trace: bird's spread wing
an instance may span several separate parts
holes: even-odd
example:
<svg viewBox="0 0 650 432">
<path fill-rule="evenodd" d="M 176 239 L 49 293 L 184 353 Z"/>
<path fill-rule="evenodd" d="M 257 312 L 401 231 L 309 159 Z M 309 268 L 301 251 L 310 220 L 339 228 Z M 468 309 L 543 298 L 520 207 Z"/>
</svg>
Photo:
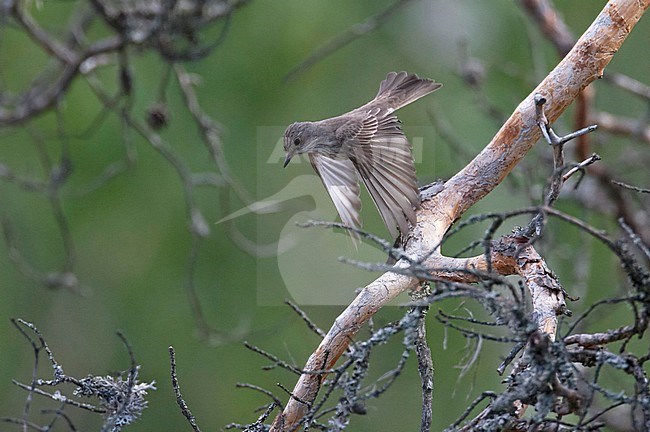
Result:
<svg viewBox="0 0 650 432">
<path fill-rule="evenodd" d="M 358 177 L 353 163 L 348 159 L 334 159 L 321 154 L 309 154 L 309 158 L 313 168 L 317 172 L 326 188 L 341 218 L 343 224 L 357 228 L 361 228 L 361 220 L 360 216 L 361 202 L 359 195 L 359 190 Z M 358 237 L 355 233 L 351 233 L 354 239 Z"/>
<path fill-rule="evenodd" d="M 397 117 L 381 111 L 378 107 L 369 111 L 363 120 L 356 120 L 356 134 L 352 133 L 355 129 L 354 125 L 344 125 L 340 128 L 351 136 L 344 141 L 345 151 L 349 156 L 377 207 L 383 220 L 389 231 L 395 238 L 398 234 L 397 229 L 405 235 L 408 231 L 408 221 L 415 226 L 416 220 L 415 209 L 419 207 L 419 200 L 416 175 L 411 150 L 411 146 L 402 131 Z"/>
</svg>

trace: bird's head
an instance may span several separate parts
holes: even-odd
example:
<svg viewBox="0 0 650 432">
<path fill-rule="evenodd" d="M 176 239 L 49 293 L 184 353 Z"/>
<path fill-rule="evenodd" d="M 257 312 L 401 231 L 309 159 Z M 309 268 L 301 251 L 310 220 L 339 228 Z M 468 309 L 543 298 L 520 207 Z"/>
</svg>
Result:
<svg viewBox="0 0 650 432">
<path fill-rule="evenodd" d="M 314 125 L 312 122 L 297 122 L 288 126 L 284 134 L 284 148 L 286 155 L 284 165 L 286 167 L 294 155 L 297 154 L 307 153 L 314 150 L 314 149 L 318 144 L 318 140 L 313 138 L 317 135 L 313 133 Z"/>
</svg>

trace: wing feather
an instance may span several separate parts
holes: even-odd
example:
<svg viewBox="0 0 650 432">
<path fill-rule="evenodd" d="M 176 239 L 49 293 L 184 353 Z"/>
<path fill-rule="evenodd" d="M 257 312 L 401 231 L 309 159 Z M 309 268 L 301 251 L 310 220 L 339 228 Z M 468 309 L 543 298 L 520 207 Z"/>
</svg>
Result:
<svg viewBox="0 0 650 432">
<path fill-rule="evenodd" d="M 415 170 L 410 144 L 401 129 L 399 121 L 395 116 L 372 110 L 368 114 L 357 134 L 349 143 L 347 152 L 378 209 L 383 220 L 391 235 L 397 236 L 398 232 L 407 233 L 409 228 L 408 223 L 415 225 L 416 221 L 415 209 L 419 207 L 419 195 Z"/>
<path fill-rule="evenodd" d="M 334 159 L 321 154 L 314 153 L 308 155 L 312 166 L 321 179 L 341 218 L 343 224 L 357 228 L 361 228 L 361 220 L 360 215 L 361 203 L 359 192 L 358 176 L 352 162 L 348 159 Z M 355 234 L 351 233 L 352 237 L 357 237 Z"/>
</svg>

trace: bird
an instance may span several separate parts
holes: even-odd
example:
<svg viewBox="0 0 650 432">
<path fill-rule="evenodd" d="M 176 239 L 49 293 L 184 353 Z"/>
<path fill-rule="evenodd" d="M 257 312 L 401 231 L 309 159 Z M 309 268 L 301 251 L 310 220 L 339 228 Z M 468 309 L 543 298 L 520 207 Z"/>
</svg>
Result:
<svg viewBox="0 0 650 432">
<path fill-rule="evenodd" d="M 359 182 L 364 184 L 376 206 L 385 225 L 392 237 L 405 236 L 409 230 L 409 223 L 414 227 L 417 221 L 416 212 L 420 204 L 418 187 L 411 145 L 402 130 L 401 123 L 393 112 L 439 89 L 443 85 L 432 80 L 402 71 L 389 73 L 380 84 L 379 91 L 371 101 L 360 107 L 339 116 L 318 121 L 295 122 L 288 126 L 283 136 L 283 144 L 286 155 L 284 162 L 285 168 L 296 154 L 307 154 L 313 168 L 320 178 L 334 204 L 343 224 L 359 230 L 362 226 L 360 213 L 361 205 Z"/>
</svg>

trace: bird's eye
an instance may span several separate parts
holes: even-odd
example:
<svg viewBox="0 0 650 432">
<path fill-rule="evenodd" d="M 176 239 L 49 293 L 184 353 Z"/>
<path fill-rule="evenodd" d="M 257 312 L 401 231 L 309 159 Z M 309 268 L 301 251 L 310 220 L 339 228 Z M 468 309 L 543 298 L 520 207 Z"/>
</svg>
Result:
<svg viewBox="0 0 650 432">
<path fill-rule="evenodd" d="M 302 140 L 298 137 L 297 137 L 293 140 L 293 144 L 296 146 L 300 145 L 301 141 Z"/>
</svg>

